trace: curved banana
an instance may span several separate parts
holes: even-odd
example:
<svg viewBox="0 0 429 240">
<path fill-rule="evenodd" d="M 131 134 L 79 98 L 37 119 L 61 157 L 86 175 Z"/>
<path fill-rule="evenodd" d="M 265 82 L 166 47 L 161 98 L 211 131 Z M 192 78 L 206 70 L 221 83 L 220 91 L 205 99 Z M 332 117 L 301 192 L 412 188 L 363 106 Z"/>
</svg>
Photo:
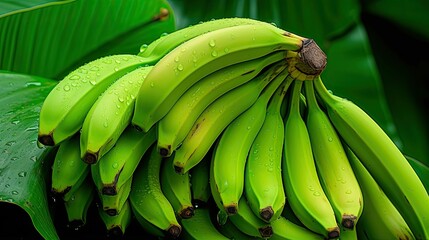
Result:
<svg viewBox="0 0 429 240">
<path fill-rule="evenodd" d="M 199 162 L 208 151 L 214 142 L 224 129 L 239 115 L 251 106 L 255 102 L 265 86 L 269 84 L 277 75 L 285 69 L 285 62 L 279 62 L 271 66 L 252 80 L 247 83 L 232 90 L 222 96 L 209 105 L 198 118 L 179 148 L 175 151 L 174 160 L 174 167 L 178 173 L 185 173 Z M 280 82 L 285 79 L 276 79 L 276 82 Z"/>
<path fill-rule="evenodd" d="M 283 30 L 274 30 L 263 25 L 255 24 L 257 25 L 241 25 L 224 28 L 203 34 L 189 40 L 177 47 L 162 58 L 153 68 L 142 85 L 136 99 L 135 109 L 132 121 L 133 125 L 146 131 L 154 124 L 167 114 L 167 113 L 184 92 L 195 83 L 209 74 L 230 65 L 264 56 L 275 51 L 283 50 L 298 51 L 301 49 L 304 39 L 293 36 Z"/>
<path fill-rule="evenodd" d="M 124 205 L 128 198 L 131 190 L 132 180 L 132 178 L 130 178 L 120 187 L 117 194 L 115 195 L 106 195 L 99 192 L 98 193 L 101 203 L 103 209 L 108 215 L 113 216 L 120 214 L 124 206 Z"/>
<path fill-rule="evenodd" d="M 224 209 L 229 214 L 235 214 L 238 210 L 238 202 L 242 195 L 244 187 L 244 179 L 245 165 L 251 145 L 263 124 L 265 118 L 267 105 L 271 97 L 280 83 L 276 84 L 270 84 L 262 91 L 255 103 L 231 122 L 226 128 L 220 136 L 218 143 L 214 151 L 213 162 L 213 184 L 220 197 L 222 204 L 219 208 Z M 288 73 L 285 68 L 280 74 L 276 76 L 276 79 L 284 79 Z"/>
<path fill-rule="evenodd" d="M 364 206 L 363 211 L 356 227 L 359 239 L 363 238 L 376 239 L 416 239 L 410 229 L 403 217 L 387 196 L 373 177 L 353 151 L 345 144 L 345 150 L 349 160 L 361 187 L 363 194 Z"/>
<path fill-rule="evenodd" d="M 290 101 L 289 111 L 285 121 L 284 154 L 282 170 L 283 170 L 283 178 L 286 194 L 292 209 L 296 215 L 305 226 L 311 230 L 329 239 L 338 238 L 340 234 L 340 230 L 337 224 L 334 212 L 330 203 L 325 194 L 318 177 L 311 146 L 310 139 L 306 125 L 300 113 L 300 98 L 303 82 L 299 80 L 295 80 Z"/>
<path fill-rule="evenodd" d="M 184 28 L 180 29 L 160 38 L 159 38 L 148 45 L 144 43 L 141 47 L 138 55 L 145 58 L 145 62 L 150 65 L 156 64 L 162 57 L 181 44 L 189 40 L 198 36 L 212 31 L 234 26 L 250 24 L 254 25 L 255 24 L 263 25 L 274 30 L 281 31 L 274 26 L 274 25 L 264 22 L 248 18 L 231 17 L 233 18 L 224 18 L 207 21 L 203 22 Z M 294 34 L 288 33 L 292 36 Z M 296 37 L 300 37 L 295 35 L 294 35 Z"/>
<path fill-rule="evenodd" d="M 335 213 L 337 221 L 346 229 L 353 229 L 363 209 L 363 204 L 362 193 L 358 182 L 351 167 L 340 138 L 331 122 L 325 112 L 319 107 L 314 90 L 313 81 L 305 81 L 305 95 L 307 102 L 307 108 L 306 123 L 308 130 L 312 149 L 320 180 L 323 188 L 328 198 Z"/>
<path fill-rule="evenodd" d="M 176 238 L 180 235 L 182 228 L 178 223 L 174 209 L 161 190 L 160 179 L 160 172 L 162 161 L 162 159 L 157 150 L 155 142 L 145 155 L 133 175 L 133 181 L 129 198 L 134 214 L 142 226 L 157 234 L 164 235 Z M 149 222 L 151 224 L 146 224 L 145 222 Z"/>
<path fill-rule="evenodd" d="M 227 213 L 222 203 L 219 195 L 219 191 L 217 190 L 213 180 L 214 175 L 213 166 L 214 161 L 212 159 L 210 167 L 210 181 L 209 181 L 213 199 L 219 211 L 217 216 L 219 224 L 223 225 L 229 220 L 241 231 L 245 234 L 252 237 L 263 238 L 269 238 L 272 234 L 272 229 L 270 224 L 265 222 L 255 215 L 250 208 L 244 195 L 239 199 L 237 206 L 237 211 L 232 214 L 227 215 Z M 219 141 L 217 141 L 214 148 L 216 148 Z M 225 222 L 223 219 L 219 219 L 220 217 L 225 218 Z"/>
<path fill-rule="evenodd" d="M 130 125 L 129 125 L 121 135 L 113 148 L 100 159 L 98 165 L 100 177 L 103 186 L 101 192 L 106 195 L 113 195 L 117 194 L 118 190 L 127 180 L 131 178 L 141 159 L 145 153 L 156 140 L 156 129 L 154 128 L 145 133 L 138 131 Z"/>
<path fill-rule="evenodd" d="M 64 201 L 65 210 L 66 212 L 68 221 L 67 226 L 72 229 L 79 229 L 85 225 L 86 225 L 87 216 L 89 208 L 93 202 L 95 194 L 94 186 L 88 177 L 71 195 L 70 198 Z"/>
<path fill-rule="evenodd" d="M 328 115 L 334 126 L 346 143 L 359 158 L 407 222 L 413 233 L 417 239 L 429 239 L 429 196 L 420 179 L 405 157 L 395 144 L 379 125 L 366 113 L 360 108 L 352 102 L 334 95 L 327 90 L 319 76 L 314 81 L 316 91 L 327 109 Z"/>
<path fill-rule="evenodd" d="M 85 118 L 81 131 L 80 143 L 81 157 L 86 162 L 90 164 L 95 163 L 113 147 L 122 133 L 131 122 L 132 114 L 134 110 L 135 97 L 145 77 L 152 68 L 152 66 L 148 66 L 138 68 L 126 74 L 113 83 L 105 92 L 103 92 L 91 108 Z"/>
<path fill-rule="evenodd" d="M 99 96 L 115 81 L 120 77 L 130 71 L 140 66 L 144 65 L 144 58 L 135 55 L 121 54 L 104 57 L 94 60 L 77 68 L 62 79 L 52 90 L 45 99 L 40 111 L 39 120 L 39 125 L 38 140 L 41 144 L 49 146 L 54 146 L 73 135 L 80 130 L 87 114 L 90 109 Z"/>
<path fill-rule="evenodd" d="M 80 157 L 79 134 L 75 134 L 75 135 L 68 139 L 60 143 L 54 159 L 52 167 L 51 180 L 51 192 L 57 196 L 61 196 L 65 200 L 69 199 L 73 194 L 85 180 L 90 170 L 89 165 L 82 161 Z"/>
<path fill-rule="evenodd" d="M 192 127 L 199 115 L 203 112 L 206 107 L 216 99 L 231 90 L 251 80 L 267 66 L 285 59 L 285 51 L 279 51 L 260 58 L 231 65 L 214 72 L 203 78 L 189 88 L 177 101 L 165 116 L 158 122 L 158 147 L 161 155 L 166 156 L 170 156 L 173 151 L 178 147 Z"/>
<path fill-rule="evenodd" d="M 322 240 L 325 238 L 324 237 L 311 231 L 308 229 L 295 224 L 284 217 L 280 216 L 279 218 L 271 222 L 273 233 L 272 237 L 268 238 L 271 240 L 301 240 L 305 239 L 306 240 Z"/>
<path fill-rule="evenodd" d="M 195 208 L 202 207 L 207 205 L 211 196 L 211 193 L 209 181 L 211 155 L 209 152 L 195 167 L 190 170 L 191 191 L 192 195 L 192 201 Z"/>
<path fill-rule="evenodd" d="M 111 238 L 114 237 L 118 239 L 122 238 L 124 235 L 126 230 L 130 224 L 132 220 L 132 212 L 129 201 L 126 201 L 121 211 L 118 215 L 112 215 L 114 216 L 107 214 L 100 206 L 98 209 L 99 215 L 101 219 L 105 226 L 107 233 L 107 237 Z"/>
<path fill-rule="evenodd" d="M 229 238 L 225 236 L 217 230 L 211 219 L 210 212 L 208 208 L 199 208 L 195 209 L 195 213 L 193 217 L 188 219 L 182 219 L 181 222 L 183 228 L 183 232 L 182 239 L 191 240 L 198 240 L 202 239 L 211 240 L 228 240 Z"/>
<path fill-rule="evenodd" d="M 176 213 L 178 217 L 183 219 L 190 218 L 194 215 L 194 207 L 192 202 L 192 198 L 190 178 L 189 173 L 181 174 L 177 174 L 174 169 L 173 164 L 173 157 L 169 157 L 165 159 L 164 158 L 161 167 L 160 178 L 160 182 L 162 191 L 172 206 Z"/>
<path fill-rule="evenodd" d="M 258 216 L 254 214 L 247 202 L 246 198 L 243 196 L 239 201 L 238 209 L 237 213 L 228 217 L 234 225 L 244 233 L 248 235 L 260 238 L 270 238 L 273 234 L 273 230 L 271 224 L 263 221 Z"/>
<path fill-rule="evenodd" d="M 278 87 L 275 93 L 271 98 L 267 108 L 266 115 L 262 126 L 251 146 L 245 168 L 244 185 L 244 192 L 249 205 L 253 212 L 263 220 L 267 222 L 275 221 L 282 213 L 286 200 L 283 183 L 281 169 L 284 134 L 284 123 L 280 111 L 281 104 L 289 86 L 293 82 L 293 78 L 285 76 L 286 80 Z"/>
</svg>

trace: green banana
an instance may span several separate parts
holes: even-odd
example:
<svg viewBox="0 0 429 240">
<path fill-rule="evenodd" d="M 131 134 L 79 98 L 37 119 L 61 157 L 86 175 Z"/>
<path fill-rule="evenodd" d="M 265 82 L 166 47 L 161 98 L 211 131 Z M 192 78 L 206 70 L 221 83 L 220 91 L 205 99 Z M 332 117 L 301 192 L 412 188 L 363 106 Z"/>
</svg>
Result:
<svg viewBox="0 0 429 240">
<path fill-rule="evenodd" d="M 238 212 L 235 214 L 228 217 L 234 225 L 244 233 L 251 236 L 261 238 L 269 238 L 273 235 L 273 231 L 271 223 L 267 223 L 260 219 L 258 216 L 254 214 L 247 202 L 244 196 L 239 200 L 238 207 Z"/>
<path fill-rule="evenodd" d="M 218 222 L 222 225 L 229 220 L 241 231 L 245 234 L 252 237 L 263 238 L 269 238 L 272 234 L 272 229 L 270 224 L 265 222 L 255 215 L 250 208 L 244 195 L 239 199 L 236 213 L 228 215 L 221 201 L 219 193 L 213 180 L 214 176 L 214 171 L 213 165 L 214 161 L 212 159 L 210 167 L 210 181 L 209 181 L 213 199 L 218 209 Z M 214 150 L 218 146 L 219 141 L 218 139 L 215 143 Z M 220 217 L 226 218 L 225 221 L 221 220 Z"/>
<path fill-rule="evenodd" d="M 334 95 L 327 90 L 320 76 L 314 80 L 315 89 L 324 105 L 326 106 L 329 117 L 339 134 L 362 162 L 407 222 L 413 233 L 417 239 L 429 239 L 429 196 L 420 179 L 407 160 L 396 145 L 378 124 L 365 112 L 351 101 L 342 98 Z"/>
<path fill-rule="evenodd" d="M 124 205 L 128 198 L 131 190 L 132 180 L 132 178 L 130 178 L 120 187 L 117 194 L 115 195 L 106 195 L 101 193 L 103 192 L 98 192 L 99 197 L 101 201 L 101 204 L 103 209 L 108 215 L 113 216 L 120 214 L 124 206 Z"/>
<path fill-rule="evenodd" d="M 260 58 L 231 65 L 210 74 L 200 80 L 189 88 L 178 100 L 164 117 L 159 121 L 158 128 L 158 147 L 162 156 L 170 156 L 173 151 L 178 147 L 192 127 L 193 123 L 209 104 L 219 97 L 231 90 L 251 80 L 267 66 L 279 61 L 284 60 L 285 56 L 285 51 L 279 51 Z"/>
<path fill-rule="evenodd" d="M 192 201 L 195 208 L 202 207 L 206 206 L 211 196 L 211 192 L 210 188 L 209 179 L 210 164 L 211 154 L 209 153 L 202 159 L 203 160 L 190 170 L 191 191 L 192 193 Z"/>
<path fill-rule="evenodd" d="M 305 81 L 305 95 L 307 102 L 307 108 L 306 123 L 308 130 L 312 149 L 319 176 L 324 190 L 332 206 L 336 216 L 337 222 L 347 229 L 353 229 L 363 209 L 363 204 L 362 193 L 358 182 L 354 174 L 342 145 L 341 140 L 331 122 L 325 112 L 319 107 L 314 90 L 313 81 Z"/>
<path fill-rule="evenodd" d="M 354 229 L 343 229 L 341 232 L 339 240 L 358 240 L 358 236 L 356 227 L 352 228 Z"/>
<path fill-rule="evenodd" d="M 244 18 L 234 17 L 232 18 L 224 18 L 201 22 L 195 25 L 180 29 L 161 37 L 149 44 L 143 44 L 140 49 L 138 55 L 145 58 L 145 62 L 150 65 L 154 65 L 164 56 L 172 50 L 177 47 L 181 44 L 189 40 L 198 36 L 212 31 L 234 26 L 240 25 L 251 24 L 257 24 L 264 25 L 268 28 L 276 29 L 275 25 L 248 18 Z M 294 36 L 290 32 L 289 35 Z"/>
<path fill-rule="evenodd" d="M 83 123 L 80 140 L 81 158 L 87 163 L 92 164 L 96 162 L 111 149 L 127 126 L 131 124 L 131 119 L 134 109 L 135 97 L 145 77 L 152 68 L 151 66 L 137 68 L 121 77 L 110 86 L 100 96 L 89 111 Z"/>
<path fill-rule="evenodd" d="M 364 206 L 362 214 L 357 224 L 356 229 L 359 239 L 416 239 L 410 229 L 403 217 L 387 196 L 373 177 L 351 149 L 345 144 L 345 150 L 351 165 L 355 173 L 361 187 L 363 194 Z"/>
<path fill-rule="evenodd" d="M 263 124 L 265 118 L 268 102 L 278 86 L 275 84 L 270 84 L 262 91 L 255 103 L 231 122 L 219 137 L 219 141 L 214 151 L 213 162 L 213 170 L 214 172 L 212 182 L 220 197 L 222 204 L 219 208 L 224 209 L 229 214 L 235 214 L 237 211 L 238 202 L 242 195 L 244 187 L 244 181 L 245 165 L 251 145 Z M 280 74 L 276 76 L 276 79 L 285 79 L 287 72 L 285 68 Z"/>
<path fill-rule="evenodd" d="M 151 232 L 176 238 L 180 235 L 182 228 L 180 224 L 178 223 L 174 209 L 162 191 L 160 183 L 160 172 L 162 161 L 162 159 L 157 150 L 155 142 L 142 159 L 133 176 L 133 181 L 129 198 L 133 212 L 140 224 Z M 148 221 L 151 224 L 147 224 Z"/>
<path fill-rule="evenodd" d="M 296 215 L 305 226 L 311 230 L 325 237 L 330 239 L 339 237 L 340 231 L 336 221 L 334 212 L 330 203 L 325 194 L 318 177 L 311 146 L 310 139 L 306 125 L 300 113 L 300 98 L 303 82 L 299 80 L 295 80 L 290 101 L 289 111 L 285 121 L 284 149 L 283 168 L 282 166 L 283 178 L 286 194 L 292 209 Z"/>
<path fill-rule="evenodd" d="M 197 240 L 201 239 L 212 240 L 228 240 L 229 238 L 220 233 L 212 222 L 209 209 L 205 208 L 199 208 L 195 209 L 195 213 L 193 217 L 188 219 L 181 219 L 181 223 L 183 227 L 183 234 L 181 238 L 187 240 Z"/>
<path fill-rule="evenodd" d="M 118 190 L 127 180 L 131 178 L 141 159 L 144 154 L 148 149 L 156 140 L 156 129 L 154 128 L 145 133 L 138 131 L 130 125 L 129 125 L 121 135 L 113 148 L 100 159 L 98 165 L 100 177 L 103 186 L 101 192 L 106 195 L 113 195 L 117 194 Z"/>
<path fill-rule="evenodd" d="M 79 229 L 85 225 L 86 225 L 87 219 L 88 210 L 93 202 L 95 194 L 94 186 L 88 177 L 71 195 L 70 198 L 64 201 L 65 210 L 66 212 L 68 221 L 67 226 L 72 229 Z"/>
<path fill-rule="evenodd" d="M 284 76 L 286 79 L 277 89 L 274 95 L 272 96 L 267 108 L 266 115 L 262 126 L 251 146 L 245 168 L 244 185 L 244 192 L 249 205 L 253 212 L 263 220 L 269 222 L 277 219 L 282 213 L 286 200 L 283 183 L 281 169 L 284 134 L 284 123 L 280 111 L 281 104 L 289 86 L 293 82 L 292 78 Z"/>
<path fill-rule="evenodd" d="M 70 197 L 79 187 L 86 178 L 90 170 L 89 165 L 82 161 L 80 157 L 79 135 L 78 133 L 70 138 L 60 143 L 57 151 L 52 165 L 51 182 L 51 190 L 54 195 L 61 196 L 65 200 L 69 199 Z"/>
<path fill-rule="evenodd" d="M 162 191 L 172 206 L 176 213 L 178 217 L 184 219 L 193 217 L 194 213 L 194 207 L 192 201 L 191 185 L 190 181 L 190 177 L 189 173 L 181 174 L 177 174 L 174 169 L 173 164 L 173 157 L 169 157 L 164 159 L 161 167 L 160 178 L 160 182 Z"/>
<path fill-rule="evenodd" d="M 271 222 L 273 233 L 272 237 L 268 238 L 271 240 L 304 240 L 302 239 L 309 240 L 323 240 L 324 238 L 320 235 L 313 232 L 308 229 L 295 224 L 284 217 L 280 216 L 279 218 Z"/>
<path fill-rule="evenodd" d="M 120 77 L 130 71 L 144 64 L 143 58 L 135 55 L 123 54 L 118 54 L 104 57 L 94 60 L 77 68 L 62 79 L 52 90 L 45 99 L 40 111 L 38 139 L 39 143 L 48 146 L 54 146 L 73 135 L 80 130 L 87 114 L 90 109 L 99 96 L 115 81 Z"/>
<path fill-rule="evenodd" d="M 105 226 L 107 233 L 108 238 L 114 237 L 119 239 L 123 237 L 125 233 L 126 230 L 130 224 L 132 220 L 132 212 L 129 201 L 126 201 L 121 211 L 118 215 L 112 215 L 114 216 L 107 214 L 100 206 L 98 209 L 99 215 L 101 219 Z"/>
<path fill-rule="evenodd" d="M 254 24 L 256 25 L 241 25 L 224 28 L 203 34 L 189 40 L 177 47 L 167 54 L 156 64 L 143 83 L 136 98 L 135 110 L 132 121 L 133 125 L 146 131 L 163 117 L 164 117 L 174 104 L 187 89 L 204 77 L 218 70 L 236 63 L 258 58 L 273 52 L 282 50 L 299 51 L 303 45 L 303 39 L 293 36 L 283 30 L 274 30 L 264 25 Z"/>
<path fill-rule="evenodd" d="M 251 106 L 255 102 L 265 86 L 269 84 L 277 75 L 285 69 L 285 62 L 279 62 L 271 66 L 252 80 L 247 83 L 232 90 L 217 99 L 209 105 L 197 119 L 193 126 L 179 148 L 175 151 L 174 160 L 174 167 L 178 173 L 185 173 L 199 162 L 209 150 L 213 143 L 225 128 L 239 115 Z M 285 79 L 279 79 L 276 81 L 282 81 Z"/>
</svg>

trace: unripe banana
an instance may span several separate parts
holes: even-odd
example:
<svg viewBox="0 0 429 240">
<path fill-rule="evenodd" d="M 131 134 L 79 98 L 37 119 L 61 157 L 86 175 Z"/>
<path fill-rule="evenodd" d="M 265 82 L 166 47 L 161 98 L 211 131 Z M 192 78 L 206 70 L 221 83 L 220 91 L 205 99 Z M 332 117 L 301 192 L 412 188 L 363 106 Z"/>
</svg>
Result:
<svg viewBox="0 0 429 240">
<path fill-rule="evenodd" d="M 284 155 L 282 168 L 283 172 L 283 178 L 286 194 L 292 209 L 296 215 L 305 226 L 311 230 L 329 239 L 338 238 L 340 231 L 336 221 L 334 212 L 325 194 L 318 177 L 307 128 L 305 123 L 301 116 L 300 109 L 300 100 L 301 90 L 303 82 L 299 80 L 295 80 L 290 101 L 289 111 L 285 123 Z"/>
<path fill-rule="evenodd" d="M 86 178 L 90 170 L 89 165 L 83 162 L 80 157 L 79 134 L 75 134 L 74 136 L 60 143 L 54 159 L 52 167 L 51 182 L 51 190 L 55 195 L 59 195 L 65 199 L 65 200 L 69 199 L 73 192 L 77 190 Z"/>
<path fill-rule="evenodd" d="M 131 119 L 134 109 L 135 97 L 145 77 L 152 68 L 152 66 L 148 66 L 138 68 L 128 73 L 121 77 L 110 86 L 100 96 L 91 108 L 84 121 L 81 131 L 80 143 L 81 147 L 81 156 L 84 161 L 90 164 L 95 163 L 113 147 L 120 136 L 127 126 L 131 124 Z"/>
<path fill-rule="evenodd" d="M 170 156 L 173 151 L 178 147 L 192 127 L 197 118 L 204 110 L 207 106 L 219 97 L 231 90 L 247 82 L 252 79 L 257 75 L 267 66 L 279 61 L 284 60 L 285 56 L 285 51 L 279 51 L 260 58 L 231 65 L 210 74 L 203 78 L 193 85 L 182 95 L 165 116 L 159 121 L 158 128 L 158 147 L 161 155 L 166 156 Z"/>
<path fill-rule="evenodd" d="M 89 176 L 71 195 L 70 198 L 64 201 L 65 210 L 66 212 L 68 221 L 67 226 L 72 229 L 79 229 L 85 225 L 86 225 L 87 216 L 89 208 L 93 202 L 95 195 L 95 191 L 94 186 Z"/>
<path fill-rule="evenodd" d="M 132 220 L 132 212 L 129 201 L 126 201 L 121 211 L 118 215 L 112 215 L 114 216 L 107 214 L 100 206 L 98 209 L 99 215 L 106 228 L 108 238 L 113 238 L 113 237 L 118 239 L 123 238 L 124 235 L 126 230 L 130 224 Z"/>
<path fill-rule="evenodd" d="M 273 233 L 272 237 L 268 238 L 271 240 L 323 240 L 324 238 L 320 235 L 313 232 L 308 229 L 295 224 L 284 217 L 280 216 L 279 218 L 271 222 Z"/>
<path fill-rule="evenodd" d="M 169 201 L 175 211 L 177 216 L 183 219 L 190 218 L 194 215 L 194 207 L 192 203 L 192 197 L 189 173 L 181 174 L 177 174 L 174 169 L 173 163 L 173 159 L 174 158 L 170 157 L 163 160 L 161 167 L 160 180 L 161 188 L 165 196 Z"/>
<path fill-rule="evenodd" d="M 286 199 L 283 183 L 281 170 L 284 136 L 284 123 L 280 112 L 280 108 L 289 85 L 293 82 L 293 78 L 285 76 L 286 78 L 278 88 L 272 97 L 268 105 L 264 122 L 261 128 L 253 142 L 249 152 L 245 169 L 244 190 L 248 203 L 254 214 L 267 222 L 275 221 L 282 214 Z"/>
<path fill-rule="evenodd" d="M 63 78 L 52 90 L 46 98 L 40 110 L 38 140 L 42 145 L 52 146 L 56 145 L 73 135 L 80 130 L 87 114 L 90 109 L 99 96 L 115 81 L 121 76 L 138 67 L 144 65 L 144 58 L 134 55 L 123 54 L 119 55 L 113 55 L 100 58 L 92 61 L 79 67 Z"/>
<path fill-rule="evenodd" d="M 209 209 L 205 208 L 199 208 L 195 210 L 195 214 L 192 218 L 186 219 L 182 219 L 181 223 L 183 227 L 183 233 L 182 238 L 186 240 L 197 240 L 201 239 L 210 240 L 227 240 L 229 239 L 218 231 L 212 221 L 211 218 Z"/>
<path fill-rule="evenodd" d="M 198 36 L 212 31 L 234 26 L 243 25 L 252 25 L 256 24 L 263 25 L 274 30 L 278 30 L 274 25 L 264 22 L 248 18 L 232 17 L 234 18 L 224 18 L 202 22 L 191 26 L 180 29 L 158 39 L 149 44 L 150 45 L 145 44 L 141 46 L 140 51 L 138 55 L 145 58 L 145 62 L 150 65 L 156 64 L 162 57 L 181 44 L 189 40 Z M 288 34 L 293 35 L 292 32 Z M 296 37 L 300 37 L 295 35 L 294 35 Z"/>
<path fill-rule="evenodd" d="M 227 220 L 224 224 L 220 225 L 217 227 L 219 232 L 220 232 L 224 235 L 230 239 L 241 240 L 253 240 L 260 239 L 260 238 L 248 235 L 243 232 L 234 225 L 231 221 L 232 220 L 227 219 Z"/>
<path fill-rule="evenodd" d="M 228 125 L 219 138 L 218 145 L 214 148 L 213 165 L 213 175 L 212 184 L 215 185 L 214 189 L 218 192 L 222 205 L 218 208 L 225 209 L 226 214 L 235 214 L 238 210 L 238 202 L 242 195 L 244 187 L 244 179 L 245 165 L 250 148 L 255 138 L 263 124 L 265 118 L 268 102 L 278 86 L 288 73 L 285 68 L 272 82 L 278 84 L 269 84 L 262 92 L 254 104 L 236 118 Z"/>
<path fill-rule="evenodd" d="M 336 216 L 337 222 L 341 224 L 345 229 L 353 229 L 363 209 L 363 202 L 361 190 L 342 145 L 341 140 L 325 112 L 319 107 L 313 87 L 313 81 L 305 81 L 305 95 L 307 102 L 307 108 L 306 123 L 309 134 L 314 157 L 319 177 L 325 192 L 332 206 Z"/>
<path fill-rule="evenodd" d="M 115 195 L 120 187 L 131 178 L 141 159 L 145 153 L 156 140 L 156 129 L 154 128 L 145 133 L 138 131 L 130 125 L 120 136 L 114 147 L 100 159 L 98 165 L 100 177 L 103 186 L 101 192 L 106 195 Z"/>
<path fill-rule="evenodd" d="M 118 193 L 115 195 L 106 195 L 99 192 L 98 193 L 101 203 L 103 209 L 108 215 L 113 216 L 120 214 L 124 206 L 124 205 L 128 198 L 131 190 L 132 180 L 132 178 L 130 178 L 118 189 Z"/>
<path fill-rule="evenodd" d="M 167 114 L 174 104 L 187 89 L 204 77 L 218 70 L 230 65 L 241 62 L 261 57 L 270 53 L 281 50 L 299 51 L 302 46 L 303 40 L 282 30 L 274 30 L 263 25 L 241 25 L 224 28 L 203 34 L 191 39 L 177 47 L 162 58 L 154 67 L 142 85 L 136 99 L 135 112 L 131 123 L 145 131 Z"/>
<path fill-rule="evenodd" d="M 178 173 L 185 173 L 199 162 L 208 151 L 214 142 L 224 129 L 239 115 L 251 106 L 255 102 L 265 86 L 281 72 L 285 67 L 285 62 L 279 62 L 271 66 L 263 72 L 247 83 L 240 86 L 230 91 L 219 98 L 209 105 L 198 118 L 182 143 L 179 149 L 176 150 L 174 157 L 174 164 L 175 168 Z M 280 82 L 285 79 L 279 79 Z"/>
<path fill-rule="evenodd" d="M 360 108 L 352 102 L 334 95 L 327 90 L 320 76 L 314 80 L 315 88 L 321 100 L 326 107 L 329 117 L 339 134 L 362 162 L 404 218 L 417 239 L 429 239 L 429 196 L 421 181 L 405 157 L 395 144 L 379 125 L 366 113 Z"/>
<path fill-rule="evenodd" d="M 144 228 L 146 226 L 151 232 L 176 238 L 180 235 L 182 228 L 178 222 L 173 208 L 161 190 L 160 179 L 160 175 L 159 177 L 162 162 L 162 158 L 157 151 L 156 144 L 153 144 L 140 163 L 133 176 L 131 191 L 129 196 L 130 204 L 137 219 Z M 146 224 L 147 221 L 151 224 Z"/>
<path fill-rule="evenodd" d="M 191 191 L 192 193 L 192 201 L 195 208 L 202 207 L 206 206 L 211 196 L 211 192 L 210 188 L 209 179 L 210 163 L 212 154 L 208 153 L 195 167 L 190 170 Z"/>
<path fill-rule="evenodd" d="M 363 238 L 372 239 L 416 239 L 410 229 L 403 217 L 383 191 L 377 182 L 351 149 L 345 144 L 345 149 L 351 165 L 355 173 L 361 187 L 363 194 L 364 206 L 362 214 L 358 222 L 356 227 L 359 239 Z"/>
</svg>

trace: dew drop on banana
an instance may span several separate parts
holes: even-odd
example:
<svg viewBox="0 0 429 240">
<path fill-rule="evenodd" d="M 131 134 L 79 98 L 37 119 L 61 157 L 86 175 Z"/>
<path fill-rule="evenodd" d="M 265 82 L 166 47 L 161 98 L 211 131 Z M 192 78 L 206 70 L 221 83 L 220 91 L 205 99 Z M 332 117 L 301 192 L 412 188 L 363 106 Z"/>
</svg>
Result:
<svg viewBox="0 0 429 240">
<path fill-rule="evenodd" d="M 91 80 L 90 83 L 92 85 L 96 85 L 96 81 L 95 80 Z"/>
<path fill-rule="evenodd" d="M 117 169 L 118 167 L 118 163 L 116 162 L 112 164 L 112 168 Z"/>
<path fill-rule="evenodd" d="M 65 85 L 63 88 L 63 90 L 67 92 L 70 91 L 70 86 L 69 85 Z"/>
<path fill-rule="evenodd" d="M 15 190 L 11 192 L 13 196 L 14 195 L 18 195 L 19 193 L 19 192 Z"/>
<path fill-rule="evenodd" d="M 182 71 L 183 71 L 184 68 L 182 64 L 178 64 L 177 69 L 177 70 Z"/>
<path fill-rule="evenodd" d="M 140 47 L 140 51 L 139 49 L 140 53 L 144 53 L 142 52 L 146 51 L 147 47 L 148 49 L 148 44 L 144 44 Z"/>
<path fill-rule="evenodd" d="M 21 177 L 26 177 L 27 173 L 28 172 L 22 171 L 18 173 L 18 176 Z"/>
<path fill-rule="evenodd" d="M 211 53 L 212 57 L 217 57 L 218 56 L 218 52 L 215 50 L 214 49 Z"/>
<path fill-rule="evenodd" d="M 78 75 L 72 75 L 70 78 L 70 80 L 79 80 L 80 78 L 80 76 Z"/>
<path fill-rule="evenodd" d="M 312 194 L 315 196 L 320 196 L 321 195 L 319 191 L 316 191 Z"/>
</svg>

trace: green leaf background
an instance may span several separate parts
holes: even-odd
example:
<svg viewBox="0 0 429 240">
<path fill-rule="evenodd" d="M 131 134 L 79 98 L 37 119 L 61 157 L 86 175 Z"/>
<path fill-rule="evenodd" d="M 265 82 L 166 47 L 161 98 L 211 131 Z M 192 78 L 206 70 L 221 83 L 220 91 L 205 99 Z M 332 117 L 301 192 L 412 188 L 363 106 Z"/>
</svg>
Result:
<svg viewBox="0 0 429 240">
<path fill-rule="evenodd" d="M 0 232 L 7 235 L 11 217 L 29 215 L 31 231 L 9 232 L 9 234 L 34 234 L 29 238 L 57 239 L 66 233 L 56 225 L 55 212 L 50 208 L 47 193 L 51 156 L 54 149 L 38 148 L 36 144 L 38 112 L 45 96 L 53 86 L 74 68 L 102 56 L 118 53 L 137 53 L 141 45 L 150 43 L 161 35 L 203 21 L 225 17 L 248 17 L 272 23 L 286 30 L 315 40 L 328 56 L 328 64 L 322 75 L 324 82 L 334 93 L 352 100 L 370 114 L 383 128 L 407 156 L 420 176 L 426 176 L 424 183 L 428 186 L 429 146 L 426 110 L 428 99 L 425 69 L 429 61 L 424 54 L 428 52 L 429 26 L 426 15 L 429 9 L 429 2 L 421 0 L 404 1 L 396 0 L 322 0 L 318 1 L 302 0 L 223 0 L 213 1 L 183 0 L 129 0 L 125 1 L 79 0 L 56 1 L 42 0 L 27 1 L 0 1 L 0 194 L 0 208 L 5 215 L 0 225 Z M 140 234 L 138 226 L 132 226 L 129 235 Z M 168 11 L 168 16 L 162 17 L 163 9 Z M 20 213 L 18 209 L 23 209 L 25 214 Z"/>
</svg>

